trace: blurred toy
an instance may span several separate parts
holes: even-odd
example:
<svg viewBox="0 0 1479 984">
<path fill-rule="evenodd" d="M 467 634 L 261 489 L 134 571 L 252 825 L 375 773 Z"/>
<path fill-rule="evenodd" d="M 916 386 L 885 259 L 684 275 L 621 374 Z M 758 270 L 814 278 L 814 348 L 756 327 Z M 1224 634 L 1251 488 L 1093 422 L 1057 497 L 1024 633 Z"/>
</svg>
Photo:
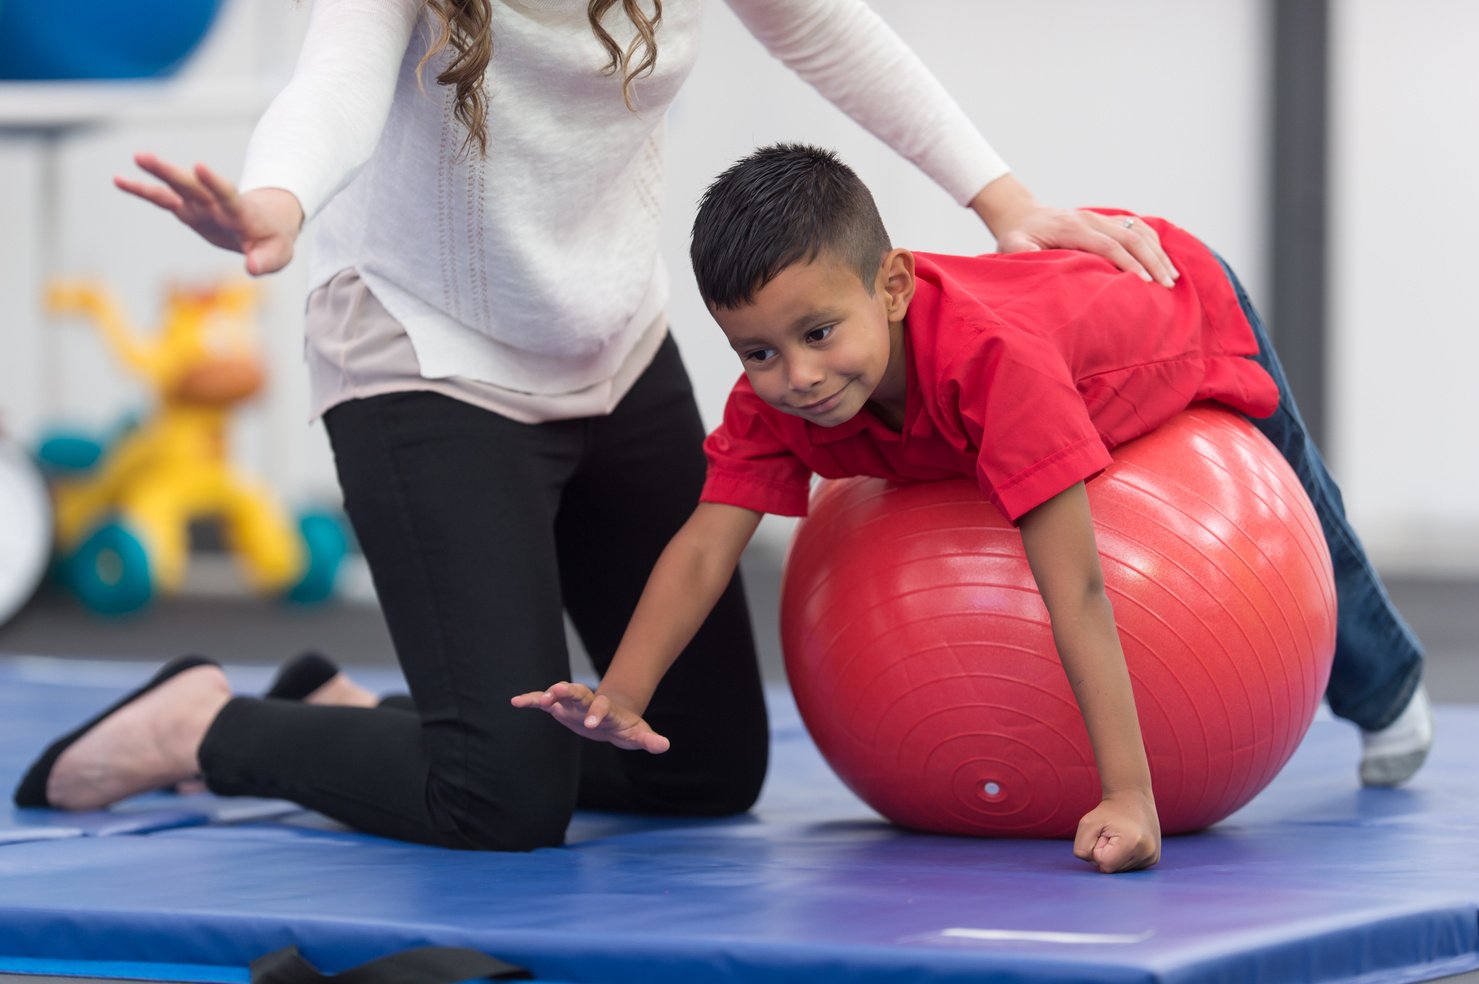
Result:
<svg viewBox="0 0 1479 984">
<path fill-rule="evenodd" d="M 219 520 L 227 544 L 238 556 L 250 585 L 303 603 L 326 599 L 347 545 L 342 523 L 334 516 L 305 513 L 296 526 L 267 490 L 232 467 L 226 451 L 230 409 L 259 392 L 266 376 L 250 328 L 256 290 L 246 282 L 201 290 L 173 288 L 168 293 L 164 325 L 155 339 L 142 340 L 130 327 L 111 296 L 100 287 L 80 282 L 57 282 L 47 292 L 47 307 L 52 313 L 89 316 L 121 360 L 152 387 L 159 399 L 151 417 L 127 424 L 106 444 L 75 435 L 58 435 L 42 443 L 38 456 L 52 478 L 59 577 L 90 609 L 113 615 L 145 606 L 157 591 L 179 588 L 187 568 L 191 524 L 201 520 Z"/>
<path fill-rule="evenodd" d="M 0 624 L 7 622 L 31 597 L 45 572 L 52 543 L 52 515 L 46 488 L 37 465 L 23 448 L 0 431 Z"/>
</svg>

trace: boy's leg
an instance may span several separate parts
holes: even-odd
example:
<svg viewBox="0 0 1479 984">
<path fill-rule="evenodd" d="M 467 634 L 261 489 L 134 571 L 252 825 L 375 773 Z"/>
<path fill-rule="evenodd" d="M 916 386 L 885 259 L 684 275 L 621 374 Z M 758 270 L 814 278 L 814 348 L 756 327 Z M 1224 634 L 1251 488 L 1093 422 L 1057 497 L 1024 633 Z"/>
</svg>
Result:
<svg viewBox="0 0 1479 984">
<path fill-rule="evenodd" d="M 368 563 L 418 714 L 390 708 L 360 709 L 241 698 L 227 705 L 201 746 L 201 760 L 210 787 L 217 792 L 285 797 L 371 833 L 452 847 L 517 850 L 559 844 L 574 805 L 579 771 L 579 739 L 538 715 L 510 707 L 511 695 L 545 686 L 568 675 L 553 531 L 561 487 L 574 467 L 578 428 L 556 424 L 531 427 L 436 394 L 412 392 L 350 401 L 326 416 L 348 512 Z"/>
<path fill-rule="evenodd" d="M 1256 360 L 1270 373 L 1279 388 L 1280 406 L 1271 417 L 1251 420 L 1290 463 L 1318 513 L 1332 558 L 1338 603 L 1336 648 L 1327 698 L 1334 713 L 1357 724 L 1369 737 L 1393 726 L 1408 710 L 1425 719 L 1427 702 L 1420 689 L 1424 657 L 1420 643 L 1397 611 L 1345 515 L 1342 496 L 1305 427 L 1268 334 L 1236 275 L 1223 263 L 1241 305 L 1252 326 L 1260 348 Z M 1418 733 L 1413 741 L 1397 743 L 1391 750 L 1398 762 L 1376 762 L 1383 750 L 1368 740 L 1368 756 L 1361 769 L 1367 784 L 1389 785 L 1409 777 L 1420 765 L 1432 738 L 1429 730 L 1423 741 L 1421 722 L 1413 722 Z"/>
<path fill-rule="evenodd" d="M 589 429 L 580 469 L 567 487 L 557 527 L 566 607 L 598 671 L 605 672 L 657 557 L 696 505 L 706 469 L 701 447 L 703 432 L 688 379 L 673 341 L 668 338 L 649 369 L 610 416 L 586 421 Z M 740 581 L 737 575 L 695 638 L 662 681 L 644 717 L 673 743 L 662 755 L 619 750 L 608 744 L 584 743 L 580 803 L 583 807 L 685 814 L 725 814 L 748 810 L 758 795 L 768 762 L 768 726 L 751 627 Z"/>
</svg>

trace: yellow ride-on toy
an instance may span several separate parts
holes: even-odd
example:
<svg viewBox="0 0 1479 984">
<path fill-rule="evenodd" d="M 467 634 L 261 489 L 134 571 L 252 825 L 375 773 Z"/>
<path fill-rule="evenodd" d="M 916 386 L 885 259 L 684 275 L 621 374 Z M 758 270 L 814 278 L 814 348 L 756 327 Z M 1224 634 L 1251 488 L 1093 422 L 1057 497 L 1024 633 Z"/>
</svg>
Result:
<svg viewBox="0 0 1479 984">
<path fill-rule="evenodd" d="M 49 289 L 46 302 L 51 313 L 88 316 L 125 365 L 150 384 L 158 399 L 150 417 L 126 426 L 109 442 L 74 434 L 57 434 L 42 442 L 37 455 L 53 484 L 57 576 L 86 606 L 101 613 L 119 614 L 140 609 L 157 593 L 178 589 L 186 574 L 192 525 L 204 520 L 219 523 L 226 544 L 236 553 L 253 588 L 304 603 L 328 598 L 348 541 L 338 516 L 310 511 L 293 521 L 268 490 L 233 467 L 227 456 L 229 411 L 261 390 L 266 376 L 250 327 L 256 289 L 246 282 L 209 289 L 170 289 L 164 325 L 155 338 L 146 340 L 133 331 L 111 296 L 100 287 L 80 282 L 58 282 Z"/>
</svg>

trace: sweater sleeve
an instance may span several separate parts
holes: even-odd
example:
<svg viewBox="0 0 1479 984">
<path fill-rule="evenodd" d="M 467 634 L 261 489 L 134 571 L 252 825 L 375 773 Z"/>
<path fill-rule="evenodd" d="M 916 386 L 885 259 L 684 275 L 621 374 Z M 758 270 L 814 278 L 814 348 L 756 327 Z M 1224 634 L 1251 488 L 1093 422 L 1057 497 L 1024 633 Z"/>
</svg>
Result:
<svg viewBox="0 0 1479 984">
<path fill-rule="evenodd" d="M 863 0 L 727 0 L 729 6 L 755 37 L 773 54 L 845 113 L 922 170 L 964 206 L 987 184 L 1009 170 L 1004 162 L 921 60 Z M 888 78 L 888 85 L 878 85 L 879 78 Z"/>
<path fill-rule="evenodd" d="M 374 150 L 390 112 L 402 61 L 421 7 L 420 0 L 316 0 L 293 76 L 269 106 L 251 135 L 240 184 L 243 191 L 263 187 L 285 188 L 298 198 L 306 219 L 312 217 L 355 176 Z"/>
</svg>

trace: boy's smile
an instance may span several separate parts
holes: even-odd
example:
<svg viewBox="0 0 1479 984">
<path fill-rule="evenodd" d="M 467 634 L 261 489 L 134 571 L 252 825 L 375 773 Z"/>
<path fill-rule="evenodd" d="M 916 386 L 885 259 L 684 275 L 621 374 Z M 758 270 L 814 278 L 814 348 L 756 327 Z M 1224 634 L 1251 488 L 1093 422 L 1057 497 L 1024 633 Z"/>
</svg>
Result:
<svg viewBox="0 0 1479 984">
<path fill-rule="evenodd" d="M 905 250 L 893 250 L 883 258 L 871 295 L 854 268 L 826 254 L 809 263 L 789 265 L 758 290 L 750 303 L 731 308 L 712 308 L 712 313 L 740 358 L 754 391 L 770 406 L 822 426 L 835 426 L 853 418 L 868 403 L 887 424 L 897 427 L 903 420 L 905 386 L 902 320 L 913 290 L 913 258 Z"/>
</svg>

